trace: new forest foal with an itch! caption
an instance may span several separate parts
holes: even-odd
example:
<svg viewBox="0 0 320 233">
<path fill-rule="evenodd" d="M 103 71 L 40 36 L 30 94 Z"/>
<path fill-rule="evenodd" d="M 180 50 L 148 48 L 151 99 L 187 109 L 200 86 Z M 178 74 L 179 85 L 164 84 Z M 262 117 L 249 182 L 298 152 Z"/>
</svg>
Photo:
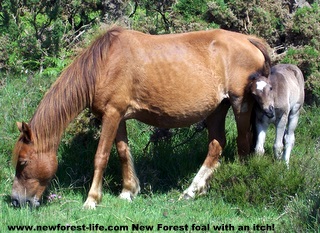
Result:
<svg viewBox="0 0 320 233">
<path fill-rule="evenodd" d="M 21 133 L 14 150 L 16 172 L 12 190 L 12 202 L 15 207 L 28 203 L 32 206 L 38 206 L 43 192 L 58 168 L 56 154 L 63 132 L 71 120 L 87 107 L 102 121 L 102 130 L 94 161 L 94 174 L 92 184 L 84 208 L 95 208 L 102 198 L 102 177 L 109 158 L 111 148 L 114 141 L 121 161 L 123 181 L 123 187 L 120 198 L 131 200 L 137 195 L 140 189 L 128 143 L 125 120 L 136 119 L 148 124 L 164 128 L 183 127 L 203 120 L 207 123 L 209 134 L 208 153 L 203 164 L 189 187 L 182 193 L 182 198 L 194 198 L 196 194 L 206 193 L 207 185 L 219 163 L 219 158 L 226 143 L 225 132 L 225 118 L 230 104 L 221 104 L 227 97 L 234 111 L 238 133 L 238 151 L 241 156 L 250 152 L 250 118 L 254 100 L 246 90 L 251 74 L 258 73 L 267 77 L 269 73 L 270 61 L 264 41 L 258 38 L 224 30 L 216 30 L 154 36 L 115 27 L 99 37 L 67 67 L 45 95 L 29 123 L 17 123 Z"/>
</svg>

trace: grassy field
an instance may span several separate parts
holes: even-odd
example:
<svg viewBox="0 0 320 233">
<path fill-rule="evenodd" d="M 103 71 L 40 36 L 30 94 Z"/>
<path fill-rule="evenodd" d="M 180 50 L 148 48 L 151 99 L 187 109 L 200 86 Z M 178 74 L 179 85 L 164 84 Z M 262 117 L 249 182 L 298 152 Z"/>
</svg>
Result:
<svg viewBox="0 0 320 233">
<path fill-rule="evenodd" d="M 244 165 L 237 160 L 235 140 L 236 136 L 235 125 L 232 114 L 228 114 L 227 127 L 228 143 L 221 160 L 222 164 L 211 183 L 211 188 L 207 195 L 199 197 L 192 201 L 178 201 L 180 193 L 189 185 L 204 159 L 207 150 L 206 141 L 207 134 L 196 126 L 172 130 L 169 139 L 149 142 L 154 129 L 136 121 L 128 121 L 129 139 L 142 189 L 141 194 L 131 203 L 118 199 L 121 188 L 120 164 L 114 149 L 104 177 L 104 195 L 103 200 L 96 210 L 84 210 L 82 205 L 87 195 L 93 172 L 93 158 L 99 135 L 99 128 L 96 120 L 86 111 L 71 124 L 64 136 L 58 152 L 59 160 L 59 169 L 44 196 L 43 204 L 40 208 L 30 210 L 29 208 L 15 209 L 10 204 L 10 196 L 14 170 L 11 165 L 11 155 L 13 146 L 19 134 L 15 124 L 16 121 L 29 120 L 43 95 L 53 80 L 49 78 L 22 76 L 14 79 L 9 77 L 2 80 L 0 88 L 0 180 L 0 232 L 8 232 L 10 226 L 28 226 L 32 228 L 16 229 L 11 232 L 25 232 L 29 230 L 45 232 L 100 232 L 104 231 L 133 232 L 147 231 L 162 232 L 319 232 L 320 222 L 320 133 L 319 108 L 306 106 L 301 115 L 296 135 L 296 145 L 293 150 L 289 169 L 281 162 L 273 160 L 272 154 L 273 128 L 271 128 L 267 139 L 266 150 L 267 154 L 263 157 L 251 156 Z"/>
</svg>

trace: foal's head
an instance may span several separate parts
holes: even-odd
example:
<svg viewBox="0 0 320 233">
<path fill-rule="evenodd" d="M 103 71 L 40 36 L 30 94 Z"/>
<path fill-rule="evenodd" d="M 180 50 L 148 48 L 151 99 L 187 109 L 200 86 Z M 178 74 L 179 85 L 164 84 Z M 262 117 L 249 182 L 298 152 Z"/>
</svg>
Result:
<svg viewBox="0 0 320 233">
<path fill-rule="evenodd" d="M 274 95 L 270 81 L 268 78 L 260 75 L 256 75 L 256 76 L 251 77 L 250 90 L 257 102 L 259 106 L 267 117 L 271 118 L 274 117 Z"/>
<path fill-rule="evenodd" d="M 29 125 L 25 123 L 17 123 L 19 129 L 21 134 L 14 148 L 14 163 L 16 170 L 12 191 L 12 204 L 16 207 L 27 204 L 33 207 L 40 205 L 40 199 L 49 182 L 56 172 L 57 166 L 57 162 L 56 153 L 54 152 L 39 150 L 37 143 L 34 139 Z"/>
</svg>

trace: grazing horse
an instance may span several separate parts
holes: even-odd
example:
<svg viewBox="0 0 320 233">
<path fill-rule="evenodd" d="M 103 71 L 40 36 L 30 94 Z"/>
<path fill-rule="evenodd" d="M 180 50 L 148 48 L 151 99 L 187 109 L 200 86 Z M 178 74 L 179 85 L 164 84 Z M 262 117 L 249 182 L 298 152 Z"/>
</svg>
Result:
<svg viewBox="0 0 320 233">
<path fill-rule="evenodd" d="M 251 90 L 257 100 L 257 104 L 255 108 L 256 122 L 256 141 L 255 152 L 259 154 L 264 154 L 264 145 L 267 129 L 270 123 L 274 124 L 276 128 L 276 135 L 273 148 L 275 157 L 278 159 L 282 158 L 289 165 L 290 154 L 294 144 L 295 138 L 294 132 L 298 122 L 299 114 L 301 108 L 304 102 L 304 78 L 302 72 L 297 66 L 289 64 L 280 64 L 272 67 L 271 72 L 268 78 L 261 76 L 256 77 L 251 87 Z"/>
<path fill-rule="evenodd" d="M 185 198 L 193 198 L 197 194 L 205 192 L 214 171 L 219 165 L 219 157 L 225 144 L 225 120 L 228 109 L 231 103 L 237 124 L 238 136 L 238 154 L 249 154 L 251 137 L 250 120 L 254 99 L 246 90 L 250 75 L 257 72 L 268 77 L 270 66 L 270 59 L 267 52 L 267 46 L 263 40 L 250 36 L 223 30 L 215 30 L 166 35 L 148 35 L 135 31 L 114 27 L 99 37 L 67 67 L 45 95 L 29 123 L 17 123 L 21 134 L 14 148 L 16 172 L 12 190 L 12 202 L 15 207 L 28 202 L 31 206 L 38 206 L 43 192 L 58 168 L 56 154 L 63 132 L 69 123 L 87 106 L 102 122 L 101 134 L 94 161 L 94 172 L 92 184 L 84 208 L 95 208 L 102 198 L 102 177 L 109 158 L 111 148 L 114 141 L 119 155 L 122 167 L 123 187 L 120 197 L 129 200 L 136 196 L 140 189 L 128 143 L 125 120 L 134 118 L 148 124 L 164 128 L 183 127 L 206 119 L 209 133 L 209 150 L 205 161 L 189 187 L 182 195 Z M 229 99 L 230 104 L 223 104 L 225 98 Z"/>
</svg>

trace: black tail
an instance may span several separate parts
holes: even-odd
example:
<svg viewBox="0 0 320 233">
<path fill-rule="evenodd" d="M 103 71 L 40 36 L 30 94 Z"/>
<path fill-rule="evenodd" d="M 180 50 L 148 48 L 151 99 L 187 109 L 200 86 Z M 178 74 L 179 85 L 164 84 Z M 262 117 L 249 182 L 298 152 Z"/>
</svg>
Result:
<svg viewBox="0 0 320 233">
<path fill-rule="evenodd" d="M 250 38 L 249 41 L 261 51 L 265 59 L 265 62 L 263 67 L 261 71 L 261 75 L 268 77 L 270 73 L 271 65 L 271 60 L 269 55 L 267 49 L 266 45 L 264 44 L 260 41 L 256 39 Z"/>
</svg>

